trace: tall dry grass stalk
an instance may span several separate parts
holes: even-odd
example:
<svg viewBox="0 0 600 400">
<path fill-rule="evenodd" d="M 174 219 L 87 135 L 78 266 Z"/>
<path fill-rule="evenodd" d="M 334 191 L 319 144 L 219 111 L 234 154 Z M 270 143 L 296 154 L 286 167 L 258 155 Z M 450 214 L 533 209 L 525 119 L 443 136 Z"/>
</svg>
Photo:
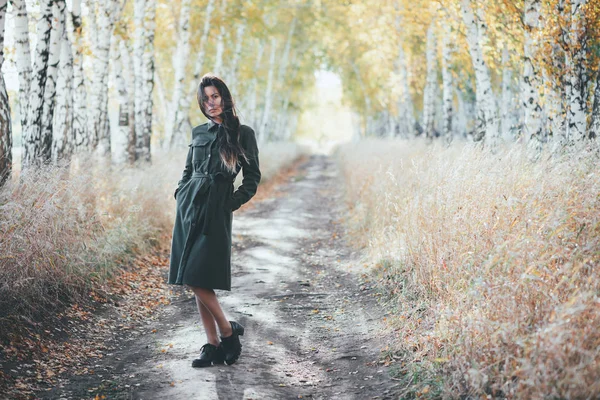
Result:
<svg viewBox="0 0 600 400">
<path fill-rule="evenodd" d="M 133 257 L 149 250 L 161 242 L 170 241 L 175 213 L 173 194 L 184 167 L 186 152 L 154 155 L 153 165 L 141 167 L 117 166 L 77 157 L 70 165 L 46 167 L 29 174 L 17 174 L 0 191 L 0 321 L 21 316 L 27 319 L 35 319 L 69 302 L 87 300 L 90 287 L 100 283 L 120 269 Z M 293 162 L 301 153 L 297 146 L 282 143 L 263 147 L 260 154 L 261 165 L 265 176 L 264 181 L 275 175 L 279 169 Z"/>
<path fill-rule="evenodd" d="M 449 148 L 417 142 L 367 140 L 341 147 L 337 154 L 345 179 L 350 212 L 347 226 L 357 242 L 367 248 L 379 280 L 387 289 L 395 312 L 394 325 L 399 334 L 397 346 L 407 366 L 398 370 L 405 380 L 407 393 L 449 397 L 489 394 L 511 398 L 596 398 L 600 393 L 600 179 L 597 157 L 543 157 L 537 163 L 530 162 L 518 146 L 502 149 L 495 154 L 468 144 L 455 144 Z"/>
</svg>

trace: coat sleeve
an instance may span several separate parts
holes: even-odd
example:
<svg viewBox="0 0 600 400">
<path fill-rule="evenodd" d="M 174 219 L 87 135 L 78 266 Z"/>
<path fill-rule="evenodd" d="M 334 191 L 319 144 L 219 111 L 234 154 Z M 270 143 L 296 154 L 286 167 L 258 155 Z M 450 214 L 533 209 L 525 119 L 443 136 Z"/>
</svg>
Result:
<svg viewBox="0 0 600 400">
<path fill-rule="evenodd" d="M 242 183 L 233 194 L 229 204 L 231 211 L 235 211 L 254 196 L 261 179 L 261 173 L 259 167 L 259 153 L 255 133 L 251 128 L 246 127 L 247 131 L 242 133 L 240 142 L 248 160 L 247 162 L 242 156 L 241 161 L 243 176 Z"/>
<path fill-rule="evenodd" d="M 174 193 L 174 197 L 176 200 L 176 196 L 178 192 L 181 188 L 184 183 L 188 181 L 191 177 L 192 171 L 193 170 L 192 163 L 192 154 L 193 148 L 190 143 L 188 153 L 186 159 L 186 163 L 183 171 L 181 180 L 178 181 L 177 187 Z"/>
</svg>

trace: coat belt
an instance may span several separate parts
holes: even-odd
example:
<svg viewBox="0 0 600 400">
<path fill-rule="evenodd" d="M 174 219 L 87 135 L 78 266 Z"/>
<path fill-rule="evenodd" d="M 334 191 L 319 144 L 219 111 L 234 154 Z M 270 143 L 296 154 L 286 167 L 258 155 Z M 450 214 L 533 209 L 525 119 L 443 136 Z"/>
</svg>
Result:
<svg viewBox="0 0 600 400">
<path fill-rule="evenodd" d="M 223 197 L 227 192 L 229 188 L 229 185 L 233 184 L 234 180 L 232 177 L 222 172 L 218 172 L 213 174 L 209 174 L 197 172 L 193 172 L 191 176 L 193 178 L 206 178 L 206 180 L 200 187 L 194 197 L 193 203 L 196 205 L 199 198 L 203 195 L 208 192 L 207 201 L 205 206 L 203 209 L 204 220 L 202 231 L 203 235 L 208 235 L 210 231 L 210 227 L 214 214 L 219 211 L 219 205 L 224 200 Z"/>
</svg>

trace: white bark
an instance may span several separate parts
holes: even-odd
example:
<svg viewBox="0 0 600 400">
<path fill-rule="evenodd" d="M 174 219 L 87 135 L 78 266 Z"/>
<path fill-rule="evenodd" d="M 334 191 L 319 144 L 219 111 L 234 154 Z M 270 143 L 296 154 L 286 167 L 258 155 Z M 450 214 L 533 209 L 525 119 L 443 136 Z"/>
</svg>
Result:
<svg viewBox="0 0 600 400">
<path fill-rule="evenodd" d="M 263 107 L 263 113 L 258 136 L 259 141 L 264 141 L 269 138 L 271 133 L 269 130 L 270 128 L 271 109 L 273 98 L 273 84 L 275 68 L 275 59 L 277 43 L 277 39 L 272 36 L 271 41 L 269 68 L 266 89 L 264 97 L 265 101 Z"/>
<path fill-rule="evenodd" d="M 289 127 L 289 122 L 293 115 L 288 111 L 292 92 L 291 90 L 285 90 L 285 92 L 281 106 L 277 113 L 277 121 L 275 129 L 277 139 L 282 140 L 287 140 L 289 137 L 289 133 L 287 128 Z M 296 62 L 298 52 L 295 52 L 292 58 L 290 63 L 293 67 L 290 75 L 286 82 L 290 83 L 293 82 L 296 77 L 297 73 L 299 69 L 299 65 Z M 302 48 L 297 51 L 302 52 L 305 50 Z"/>
<path fill-rule="evenodd" d="M 110 131 L 110 127 L 108 117 L 108 78 L 110 54 L 110 40 L 112 36 L 114 28 L 114 20 L 117 9 L 117 0 L 110 0 L 105 2 L 97 2 L 95 5 L 95 16 L 97 25 L 95 30 L 90 25 L 90 33 L 93 49 L 94 58 L 93 67 L 93 74 L 90 98 L 90 112 L 89 127 L 92 138 L 92 146 L 96 151 L 99 156 L 106 156 L 110 157 L 111 152 Z"/>
<path fill-rule="evenodd" d="M 0 0 L 0 188 L 9 179 L 12 169 L 12 128 L 10 108 L 8 100 L 8 96 L 3 75 L 1 71 L 4 59 L 4 37 L 7 6 L 7 0 Z"/>
<path fill-rule="evenodd" d="M 202 34 L 198 51 L 195 62 L 193 78 L 190 82 L 186 95 L 181 97 L 178 109 L 183 111 L 177 115 L 174 131 L 172 137 L 171 148 L 179 143 L 186 147 L 191 139 L 191 126 L 188 113 L 190 108 L 191 100 L 195 99 L 202 71 L 205 55 L 205 44 L 208 38 L 212 13 L 214 10 L 214 0 L 209 0 L 206 7 Z"/>
<path fill-rule="evenodd" d="M 26 122 L 23 128 L 23 145 L 22 168 L 23 171 L 32 166 L 38 164 L 42 161 L 41 130 L 45 87 L 46 85 L 48 60 L 49 56 L 48 47 L 51 31 L 52 6 L 53 0 L 40 0 L 40 16 L 37 26 L 37 37 L 36 54 L 27 108 Z"/>
<path fill-rule="evenodd" d="M 427 138 L 433 138 L 435 135 L 434 121 L 435 117 L 435 107 L 434 103 L 437 90 L 436 51 L 436 41 L 434 29 L 435 27 L 434 22 L 431 22 L 427 32 L 426 47 L 426 57 L 427 69 L 426 82 L 423 95 L 423 115 L 422 119 L 424 132 Z"/>
<path fill-rule="evenodd" d="M 238 24 L 236 31 L 236 42 L 234 51 L 231 63 L 228 72 L 226 76 L 226 82 L 231 92 L 234 97 L 238 92 L 239 85 L 238 84 L 237 74 L 239 62 L 240 59 L 245 38 L 244 34 L 246 29 L 247 21 L 245 18 L 241 23 Z"/>
<path fill-rule="evenodd" d="M 148 163 L 151 159 L 151 146 L 152 118 L 154 79 L 155 66 L 154 65 L 154 41 L 156 25 L 155 21 L 156 15 L 156 0 L 147 0 L 144 13 L 144 44 L 142 72 L 143 85 L 142 86 L 141 121 L 137 124 L 136 131 L 136 141 L 137 159 L 143 158 Z M 137 127 L 141 128 L 138 131 Z"/>
<path fill-rule="evenodd" d="M 510 142 L 514 140 L 511 129 L 513 123 L 512 118 L 512 92 L 511 88 L 512 72 L 509 65 L 509 56 L 510 56 L 507 43 L 505 42 L 503 47 L 502 58 L 502 72 L 501 95 L 501 133 L 502 137 L 505 141 Z"/>
<path fill-rule="evenodd" d="M 43 160 L 47 161 L 52 159 L 53 124 L 55 108 L 56 86 L 58 75 L 58 70 L 62 48 L 62 42 L 64 34 L 64 28 L 66 4 L 64 0 L 55 0 L 52 10 L 53 15 L 52 20 L 52 27 L 50 39 L 48 65 L 46 73 L 47 75 L 42 116 L 41 136 L 42 156 Z"/>
<path fill-rule="evenodd" d="M 91 138 L 88 130 L 87 115 L 87 98 L 86 81 L 83 69 L 83 47 L 82 42 L 83 38 L 81 22 L 81 10 L 80 6 L 81 0 L 73 0 L 72 7 L 72 11 L 70 15 L 71 27 L 71 40 L 73 44 L 73 123 L 72 128 L 73 152 L 75 153 L 80 150 L 87 151 L 91 150 Z"/>
<path fill-rule="evenodd" d="M 63 158 L 69 158 L 73 151 L 73 139 L 72 135 L 73 117 L 73 59 L 72 46 L 69 37 L 66 23 L 62 30 L 60 62 L 58 72 L 56 91 L 56 107 L 52 130 L 52 158 L 54 163 Z M 68 14 L 65 8 L 62 19 L 65 23 L 68 19 Z"/>
<path fill-rule="evenodd" d="M 117 102 L 119 106 L 118 119 L 118 131 L 119 143 L 128 143 L 130 123 L 130 111 L 129 94 L 127 90 L 127 84 L 124 77 L 122 58 L 122 47 L 123 39 L 115 34 L 112 38 L 111 49 L 112 69 L 114 86 L 117 92 Z M 125 148 L 123 152 L 127 159 L 127 149 Z"/>
<path fill-rule="evenodd" d="M 271 137 L 276 140 L 281 140 L 283 137 L 283 131 L 281 124 L 284 120 L 288 118 L 287 111 L 289 102 L 290 92 L 289 90 L 285 90 L 283 94 L 281 90 L 278 89 L 276 97 L 277 113 L 276 111 L 275 122 L 271 128 Z M 293 38 L 297 19 L 294 17 L 290 25 L 285 44 L 283 53 L 280 59 L 276 80 L 276 84 L 281 88 L 286 87 L 287 77 L 287 72 L 289 63 L 291 43 Z"/>
<path fill-rule="evenodd" d="M 215 64 L 214 68 L 213 73 L 218 76 L 222 76 L 223 72 L 223 57 L 225 36 L 226 16 L 226 8 L 227 4 L 226 0 L 221 0 L 220 13 L 221 22 L 220 24 L 219 33 L 216 39 L 216 47 Z"/>
<path fill-rule="evenodd" d="M 260 121 L 260 117 L 257 111 L 257 89 L 258 79 L 257 74 L 253 74 L 249 87 L 248 94 L 249 92 L 248 109 L 248 118 L 250 122 L 250 125 L 256 129 L 258 129 Z M 254 71 L 260 71 L 261 60 L 263 55 L 264 51 L 265 44 L 263 39 L 257 39 L 256 57 L 254 65 Z M 263 132 L 257 132 L 257 135 L 261 135 Z"/>
<path fill-rule="evenodd" d="M 399 76 L 401 93 L 397 103 L 399 132 L 400 136 L 407 138 L 415 136 L 415 127 L 416 123 L 414 109 L 409 81 L 410 81 L 408 60 L 401 43 L 398 47 L 399 52 L 397 61 Z"/>
<path fill-rule="evenodd" d="M 127 148 L 128 162 L 132 165 L 135 161 L 135 144 L 136 140 L 135 121 L 135 111 L 134 107 L 135 97 L 135 89 L 134 68 L 130 48 L 127 41 L 123 40 L 119 40 L 119 51 L 121 60 L 124 67 L 123 72 L 124 78 L 127 85 L 127 91 L 128 97 L 127 101 L 128 105 L 128 119 Z"/>
<path fill-rule="evenodd" d="M 442 134 L 448 142 L 452 140 L 453 132 L 453 96 L 454 92 L 453 85 L 453 80 L 450 67 L 451 67 L 451 61 L 452 49 L 451 44 L 453 37 L 450 24 L 447 20 L 443 22 L 444 29 L 444 33 L 442 41 L 442 75 L 443 87 L 442 100 L 443 104 L 442 108 L 443 112 L 442 129 Z"/>
<path fill-rule="evenodd" d="M 27 114 L 27 105 L 29 101 L 29 94 L 32 76 L 32 67 L 31 52 L 29 38 L 29 20 L 27 12 L 25 0 L 11 0 L 13 11 L 14 30 L 16 57 L 16 62 L 18 71 L 19 85 L 19 105 L 22 129 L 25 129 Z"/>
<path fill-rule="evenodd" d="M 597 140 L 600 136 L 600 70 L 597 72 L 595 89 L 594 94 L 594 99 L 592 109 L 591 121 L 590 126 L 589 133 L 589 137 Z"/>
<path fill-rule="evenodd" d="M 364 122 L 364 130 L 359 134 L 363 137 L 367 135 L 371 132 L 372 121 L 371 110 L 371 100 L 368 95 L 366 86 L 362 78 L 360 70 L 357 65 L 353 60 L 352 63 L 352 67 L 357 79 L 365 104 L 365 109 L 362 115 Z"/>
<path fill-rule="evenodd" d="M 177 48 L 173 59 L 174 79 L 173 94 L 167 110 L 164 127 L 165 139 L 165 148 L 170 148 L 176 121 L 181 118 L 179 114 L 183 113 L 187 114 L 187 110 L 180 109 L 181 104 L 181 99 L 184 95 L 186 72 L 186 66 L 190 51 L 190 39 L 191 35 L 190 26 L 190 6 L 191 0 L 182 0 L 181 4 L 178 27 Z"/>
<path fill-rule="evenodd" d="M 587 47 L 584 35 L 585 17 L 583 8 L 588 0 L 572 0 L 571 5 L 571 25 L 569 34 L 570 54 L 567 67 L 570 72 L 568 77 L 567 88 L 567 93 L 569 105 L 567 117 L 568 121 L 566 136 L 564 144 L 569 145 L 580 143 L 586 139 L 586 80 L 585 60 Z"/>
<path fill-rule="evenodd" d="M 525 0 L 524 7 L 524 22 L 525 26 L 524 37 L 524 67 L 521 84 L 521 104 L 523 108 L 524 114 L 523 134 L 530 150 L 536 154 L 540 152 L 544 141 L 542 129 L 541 115 L 542 109 L 540 105 L 540 82 L 541 78 L 534 65 L 539 46 L 537 38 L 539 34 L 541 0 Z"/>
<path fill-rule="evenodd" d="M 462 17 L 467 30 L 467 40 L 470 54 L 475 73 L 476 83 L 477 113 L 477 117 L 476 126 L 473 135 L 473 140 L 478 141 L 486 139 L 494 147 L 499 131 L 497 113 L 491 82 L 490 73 L 483 56 L 483 52 L 481 44 L 484 37 L 478 26 L 484 22 L 475 17 L 471 5 L 471 0 L 461 0 Z"/>
</svg>

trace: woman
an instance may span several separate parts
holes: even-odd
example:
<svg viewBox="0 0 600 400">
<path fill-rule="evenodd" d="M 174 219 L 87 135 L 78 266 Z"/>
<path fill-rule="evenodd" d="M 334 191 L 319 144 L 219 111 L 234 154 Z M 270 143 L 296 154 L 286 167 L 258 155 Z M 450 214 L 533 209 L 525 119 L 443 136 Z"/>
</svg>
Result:
<svg viewBox="0 0 600 400">
<path fill-rule="evenodd" d="M 261 177 L 255 133 L 250 127 L 240 124 L 231 94 L 225 83 L 217 76 L 207 74 L 202 77 L 197 94 L 197 100 L 201 111 L 210 121 L 192 129 L 192 138 L 182 177 L 174 194 L 177 203 L 171 250 L 169 284 L 186 285 L 193 291 L 207 338 L 207 343 L 202 346 L 200 356 L 192 362 L 192 367 L 205 367 L 217 363 L 233 364 L 240 356 L 242 346 L 238 337 L 244 333 L 244 327 L 234 321 L 227 321 L 213 289 L 231 290 L 231 242 L 232 212 L 251 199 L 256 192 Z M 241 186 L 234 192 L 233 182 L 239 170 L 243 170 L 243 180 Z M 221 339 L 217 335 L 217 328 Z"/>
</svg>

